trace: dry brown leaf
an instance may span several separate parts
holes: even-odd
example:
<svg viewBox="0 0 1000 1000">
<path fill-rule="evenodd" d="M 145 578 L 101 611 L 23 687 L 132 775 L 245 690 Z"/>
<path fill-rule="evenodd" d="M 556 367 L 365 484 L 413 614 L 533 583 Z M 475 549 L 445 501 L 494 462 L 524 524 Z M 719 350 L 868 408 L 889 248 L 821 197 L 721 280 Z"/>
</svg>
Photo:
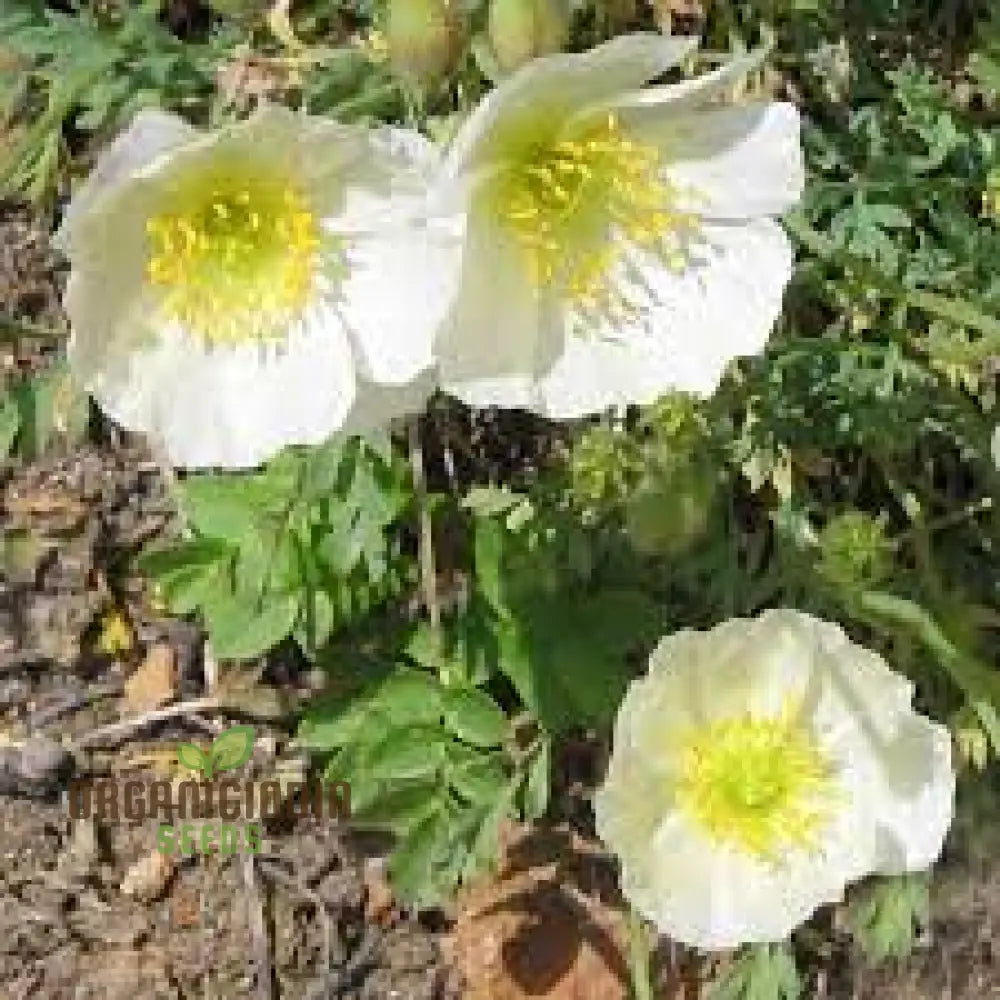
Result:
<svg viewBox="0 0 1000 1000">
<path fill-rule="evenodd" d="M 172 924 L 179 928 L 189 928 L 197 926 L 201 923 L 201 902 L 197 893 L 191 888 L 176 889 L 170 899 L 170 912 Z"/>
<path fill-rule="evenodd" d="M 165 643 L 157 643 L 151 647 L 142 663 L 126 682 L 124 690 L 125 700 L 130 711 L 137 712 L 149 711 L 165 704 L 176 697 L 176 658 L 173 648 Z"/>
</svg>

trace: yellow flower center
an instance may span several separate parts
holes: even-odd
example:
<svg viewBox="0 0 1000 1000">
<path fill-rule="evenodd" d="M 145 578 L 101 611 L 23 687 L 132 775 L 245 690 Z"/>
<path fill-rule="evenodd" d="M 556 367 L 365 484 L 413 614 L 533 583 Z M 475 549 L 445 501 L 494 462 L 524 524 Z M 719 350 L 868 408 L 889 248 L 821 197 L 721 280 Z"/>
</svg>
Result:
<svg viewBox="0 0 1000 1000">
<path fill-rule="evenodd" d="M 774 861 L 791 849 L 816 850 L 823 830 L 829 824 L 839 792 L 830 760 L 797 718 L 798 703 L 790 699 L 775 717 L 758 718 L 749 713 L 717 721 L 690 731 L 681 749 L 681 776 L 676 789 L 679 807 L 716 841 L 766 861 Z"/>
<path fill-rule="evenodd" d="M 513 235 L 523 254 L 529 278 L 536 288 L 554 287 L 569 305 L 584 314 L 628 314 L 635 310 L 610 279 L 630 246 L 658 255 L 671 269 L 682 270 L 688 263 L 687 245 L 698 228 L 697 216 L 678 207 L 680 192 L 664 176 L 660 155 L 656 148 L 635 142 L 625 134 L 612 113 L 597 124 L 585 128 L 576 136 L 555 141 L 523 145 L 510 166 L 502 169 L 490 191 L 494 214 Z"/>
<path fill-rule="evenodd" d="M 148 282 L 158 291 L 162 314 L 208 344 L 230 344 L 248 340 L 282 339 L 289 323 L 306 309 L 316 292 L 321 241 L 319 223 L 299 188 L 286 177 L 229 166 L 193 175 L 176 184 L 169 207 L 147 219 L 148 253 L 145 270 Z"/>
</svg>

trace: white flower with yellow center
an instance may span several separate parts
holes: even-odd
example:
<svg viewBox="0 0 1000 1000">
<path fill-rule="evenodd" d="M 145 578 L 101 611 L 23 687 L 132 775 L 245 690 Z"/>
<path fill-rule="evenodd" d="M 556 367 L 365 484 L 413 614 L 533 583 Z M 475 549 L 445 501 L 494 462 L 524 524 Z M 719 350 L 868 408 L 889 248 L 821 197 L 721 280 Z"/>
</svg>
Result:
<svg viewBox="0 0 1000 1000">
<path fill-rule="evenodd" d="M 622 36 L 583 54 L 560 54 L 531 61 L 492 91 L 465 122 L 447 153 L 433 199 L 438 211 L 457 210 L 465 224 L 465 253 L 458 301 L 438 354 L 443 387 L 471 404 L 527 408 L 551 417 L 572 418 L 624 403 L 649 403 L 670 388 L 712 393 L 730 359 L 761 350 L 779 313 L 792 262 L 790 243 L 774 218 L 797 202 L 804 182 L 799 117 L 793 105 L 768 102 L 725 108 L 716 100 L 752 62 L 741 60 L 696 80 L 639 90 L 694 50 L 697 40 L 637 34 Z"/>
<path fill-rule="evenodd" d="M 356 431 L 425 402 L 419 376 L 431 367 L 435 334 L 453 296 L 458 251 L 452 236 L 421 222 L 426 186 L 437 159 L 430 144 L 414 133 L 387 129 L 376 133 L 266 105 L 246 121 L 204 134 L 167 112 L 145 111 L 107 150 L 71 204 L 57 239 L 72 263 L 65 301 L 72 328 L 70 360 L 83 385 L 123 426 L 148 433 L 178 467 L 255 466 L 288 444 L 315 444 L 338 431 Z"/>
<path fill-rule="evenodd" d="M 608 775 L 595 800 L 599 836 L 620 859 L 623 891 L 636 910 L 674 939 L 704 949 L 731 949 L 744 943 L 780 941 L 823 904 L 839 901 L 847 884 L 873 873 L 895 874 L 928 868 L 938 857 L 953 814 L 954 782 L 949 731 L 912 711 L 913 686 L 875 654 L 853 643 L 839 627 L 794 610 L 767 611 L 755 619 L 732 619 L 706 632 L 685 630 L 665 638 L 652 655 L 648 675 L 633 683 L 619 711 Z"/>
</svg>

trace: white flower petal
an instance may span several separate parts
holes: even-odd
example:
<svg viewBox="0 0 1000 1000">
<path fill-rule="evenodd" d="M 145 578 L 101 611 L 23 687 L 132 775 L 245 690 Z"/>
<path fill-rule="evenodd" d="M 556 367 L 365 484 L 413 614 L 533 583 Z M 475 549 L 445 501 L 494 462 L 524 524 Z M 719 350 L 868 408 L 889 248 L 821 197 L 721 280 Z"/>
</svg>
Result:
<svg viewBox="0 0 1000 1000">
<path fill-rule="evenodd" d="M 731 851 L 714 847 L 680 815 L 673 815 L 662 822 L 650 846 L 651 863 L 647 870 L 623 868 L 623 891 L 661 931 L 686 944 L 707 950 L 731 949 L 750 942 L 761 943 L 780 941 L 821 906 L 842 897 L 844 884 L 831 867 L 803 854 L 794 854 L 777 868 Z"/>
<path fill-rule="evenodd" d="M 153 195 L 145 185 L 130 185 L 109 194 L 101 211 L 78 216 L 74 221 L 73 267 L 67 282 L 63 303 L 72 328 L 70 344 L 77 376 L 85 382 L 104 367 L 155 338 L 151 323 L 156 310 L 145 284 L 146 239 L 144 225 Z"/>
<path fill-rule="evenodd" d="M 786 103 L 704 110 L 696 116 L 671 119 L 664 123 L 660 141 L 670 150 L 667 173 L 674 183 L 693 192 L 693 200 L 686 205 L 709 219 L 731 220 L 781 214 L 798 202 L 804 189 L 805 170 L 800 138 L 800 117 L 794 105 Z"/>
<path fill-rule="evenodd" d="M 101 153 L 91 174 L 73 197 L 64 215 L 62 223 L 53 240 L 54 244 L 65 252 L 68 248 L 75 221 L 91 210 L 101 197 L 122 181 L 146 168 L 164 154 L 189 142 L 199 134 L 192 126 L 174 114 L 151 108 L 139 111 L 130 126 Z"/>
<path fill-rule="evenodd" d="M 638 33 L 617 37 L 584 53 L 550 55 L 530 61 L 489 93 L 464 124 L 450 146 L 443 173 L 444 184 L 451 184 L 463 172 L 477 169 L 501 136 L 516 132 L 528 122 L 542 118 L 559 124 L 584 107 L 605 102 L 617 95 L 640 86 L 674 66 L 697 46 L 697 38 L 669 37 L 651 33 Z"/>
<path fill-rule="evenodd" d="M 954 815 L 955 780 L 951 756 L 951 736 L 946 728 L 921 717 L 908 716 L 901 724 L 892 743 L 880 756 L 883 779 L 876 828 L 878 857 L 875 870 L 889 875 L 926 870 L 938 860 Z"/>
<path fill-rule="evenodd" d="M 671 388 L 706 395 L 716 389 L 727 365 L 733 358 L 756 354 L 763 348 L 780 313 L 784 289 L 791 275 L 792 253 L 788 239 L 779 225 L 763 219 L 746 225 L 729 227 L 705 227 L 712 248 L 705 251 L 705 259 L 678 276 L 654 260 L 646 261 L 643 277 L 656 298 L 637 323 L 593 337 L 568 336 L 565 351 L 539 385 L 534 409 L 549 417 L 570 419 L 628 403 L 649 404 Z"/>
<path fill-rule="evenodd" d="M 361 239 L 349 247 L 347 254 L 349 272 L 341 290 L 343 298 L 342 309 L 356 344 L 366 377 L 375 382 L 397 385 L 408 381 L 433 363 L 437 337 L 454 301 L 460 264 L 460 245 L 449 235 L 426 226 L 414 225 L 389 228 L 376 236 Z"/>
<path fill-rule="evenodd" d="M 345 436 L 362 435 L 377 431 L 386 432 L 391 421 L 422 412 L 437 387 L 432 370 L 403 385 L 393 386 L 378 385 L 359 379 L 353 406 L 343 422 L 339 433 Z"/>
<path fill-rule="evenodd" d="M 631 126 L 641 128 L 645 122 L 654 127 L 658 121 L 662 121 L 664 113 L 663 105 L 670 104 L 673 114 L 689 113 L 712 104 L 728 96 L 740 79 L 760 66 L 766 55 L 766 49 L 757 49 L 744 55 L 729 59 L 713 71 L 670 84 L 650 87 L 618 95 L 608 104 L 608 109 L 617 113 Z"/>
<path fill-rule="evenodd" d="M 130 355 L 126 368 L 101 373 L 87 386 L 107 413 L 127 428 L 146 433 L 159 442 L 172 464 L 187 468 L 211 467 L 248 468 L 261 464 L 287 444 L 319 444 L 341 427 L 353 405 L 355 393 L 354 363 L 349 341 L 335 313 L 320 307 L 297 329 L 292 331 L 281 350 L 251 344 L 207 350 L 181 331 L 164 332 L 157 346 Z"/>
<path fill-rule="evenodd" d="M 509 239 L 489 219 L 475 217 L 470 220 L 454 310 L 440 338 L 439 365 L 442 388 L 472 406 L 530 404 L 534 378 L 549 367 L 562 345 L 562 330 L 552 303 L 536 295 L 525 280 L 524 270 Z"/>
</svg>

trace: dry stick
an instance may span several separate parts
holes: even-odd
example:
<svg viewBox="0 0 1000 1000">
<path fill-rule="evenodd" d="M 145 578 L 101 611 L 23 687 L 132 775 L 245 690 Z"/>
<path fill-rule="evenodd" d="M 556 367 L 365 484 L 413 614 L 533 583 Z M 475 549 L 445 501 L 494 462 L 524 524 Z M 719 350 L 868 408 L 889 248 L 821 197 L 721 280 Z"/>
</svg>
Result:
<svg viewBox="0 0 1000 1000">
<path fill-rule="evenodd" d="M 432 523 L 426 484 L 426 475 L 420 438 L 419 417 L 413 415 L 408 422 L 409 446 L 414 487 L 419 511 L 419 561 L 423 602 L 428 613 L 435 643 L 440 642 L 440 606 L 438 598 Z"/>
<path fill-rule="evenodd" d="M 206 697 L 178 703 L 146 712 L 141 715 L 104 726 L 85 735 L 73 743 L 77 749 L 90 749 L 104 745 L 108 741 L 121 740 L 139 729 L 151 724 L 191 714 L 218 710 L 224 707 L 219 698 Z"/>
</svg>

